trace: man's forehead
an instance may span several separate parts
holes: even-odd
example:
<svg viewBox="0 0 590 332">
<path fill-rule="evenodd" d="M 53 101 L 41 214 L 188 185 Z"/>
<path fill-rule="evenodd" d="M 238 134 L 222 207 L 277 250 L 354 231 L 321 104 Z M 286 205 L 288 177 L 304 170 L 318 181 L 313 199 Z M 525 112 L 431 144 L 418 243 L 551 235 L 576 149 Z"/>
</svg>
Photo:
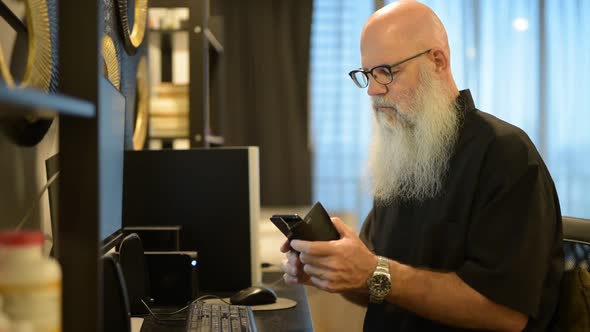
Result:
<svg viewBox="0 0 590 332">
<path fill-rule="evenodd" d="M 375 49 L 363 50 L 361 54 L 361 62 L 362 68 L 366 70 L 380 65 L 390 65 L 400 60 L 400 51 L 384 48 L 379 49 L 377 48 Z"/>
<path fill-rule="evenodd" d="M 372 67 L 384 64 L 391 64 L 401 59 L 405 52 L 404 47 L 406 47 L 404 40 L 392 31 L 388 31 L 381 34 L 378 31 L 374 30 L 372 31 L 366 31 L 367 33 L 363 34 L 361 41 L 361 62 L 363 67 Z"/>
</svg>

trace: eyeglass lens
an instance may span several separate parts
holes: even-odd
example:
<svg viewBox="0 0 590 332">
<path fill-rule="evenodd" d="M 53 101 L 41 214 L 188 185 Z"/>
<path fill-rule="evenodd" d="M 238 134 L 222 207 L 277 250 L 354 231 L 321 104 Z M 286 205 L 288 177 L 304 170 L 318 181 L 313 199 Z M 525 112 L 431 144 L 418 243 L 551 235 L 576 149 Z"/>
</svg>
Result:
<svg viewBox="0 0 590 332">
<path fill-rule="evenodd" d="M 392 76 L 391 72 L 388 67 L 382 66 L 384 67 L 376 67 L 372 70 L 371 74 L 376 81 L 381 84 L 389 84 L 392 80 Z M 354 81 L 359 87 L 364 88 L 368 86 L 368 77 L 366 73 L 361 71 L 355 71 L 352 76 Z"/>
</svg>

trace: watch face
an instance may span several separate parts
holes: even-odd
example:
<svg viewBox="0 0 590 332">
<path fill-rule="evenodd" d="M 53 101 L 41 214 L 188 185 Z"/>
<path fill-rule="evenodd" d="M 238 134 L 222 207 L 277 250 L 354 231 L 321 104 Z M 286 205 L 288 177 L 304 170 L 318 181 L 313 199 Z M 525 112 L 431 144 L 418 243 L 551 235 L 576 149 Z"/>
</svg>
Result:
<svg viewBox="0 0 590 332">
<path fill-rule="evenodd" d="M 369 292 L 375 296 L 385 296 L 389 292 L 391 285 L 391 283 L 388 277 L 384 274 L 375 274 L 371 279 L 371 280 L 369 287 Z"/>
</svg>

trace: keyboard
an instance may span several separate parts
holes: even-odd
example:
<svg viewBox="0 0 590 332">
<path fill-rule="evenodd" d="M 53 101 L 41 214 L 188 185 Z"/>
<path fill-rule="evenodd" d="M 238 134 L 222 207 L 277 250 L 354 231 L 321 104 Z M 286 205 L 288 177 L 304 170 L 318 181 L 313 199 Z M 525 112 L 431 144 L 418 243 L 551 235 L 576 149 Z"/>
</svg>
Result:
<svg viewBox="0 0 590 332">
<path fill-rule="evenodd" d="M 201 300 L 190 305 L 187 320 L 187 327 L 186 332 L 214 332 L 218 331 L 223 332 L 257 332 L 253 315 L 252 309 L 247 306 L 223 304 L 214 304 L 206 303 Z"/>
</svg>

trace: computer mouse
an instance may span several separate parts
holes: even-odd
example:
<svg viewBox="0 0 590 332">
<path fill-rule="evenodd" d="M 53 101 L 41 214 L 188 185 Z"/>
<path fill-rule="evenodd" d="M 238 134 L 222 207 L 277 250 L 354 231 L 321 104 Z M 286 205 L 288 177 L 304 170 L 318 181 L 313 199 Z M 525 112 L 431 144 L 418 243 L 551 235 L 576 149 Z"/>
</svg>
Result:
<svg viewBox="0 0 590 332">
<path fill-rule="evenodd" d="M 240 305 L 258 305 L 275 303 L 277 299 L 276 293 L 270 288 L 258 286 L 253 286 L 239 291 L 235 294 L 230 297 L 231 304 Z"/>
</svg>

